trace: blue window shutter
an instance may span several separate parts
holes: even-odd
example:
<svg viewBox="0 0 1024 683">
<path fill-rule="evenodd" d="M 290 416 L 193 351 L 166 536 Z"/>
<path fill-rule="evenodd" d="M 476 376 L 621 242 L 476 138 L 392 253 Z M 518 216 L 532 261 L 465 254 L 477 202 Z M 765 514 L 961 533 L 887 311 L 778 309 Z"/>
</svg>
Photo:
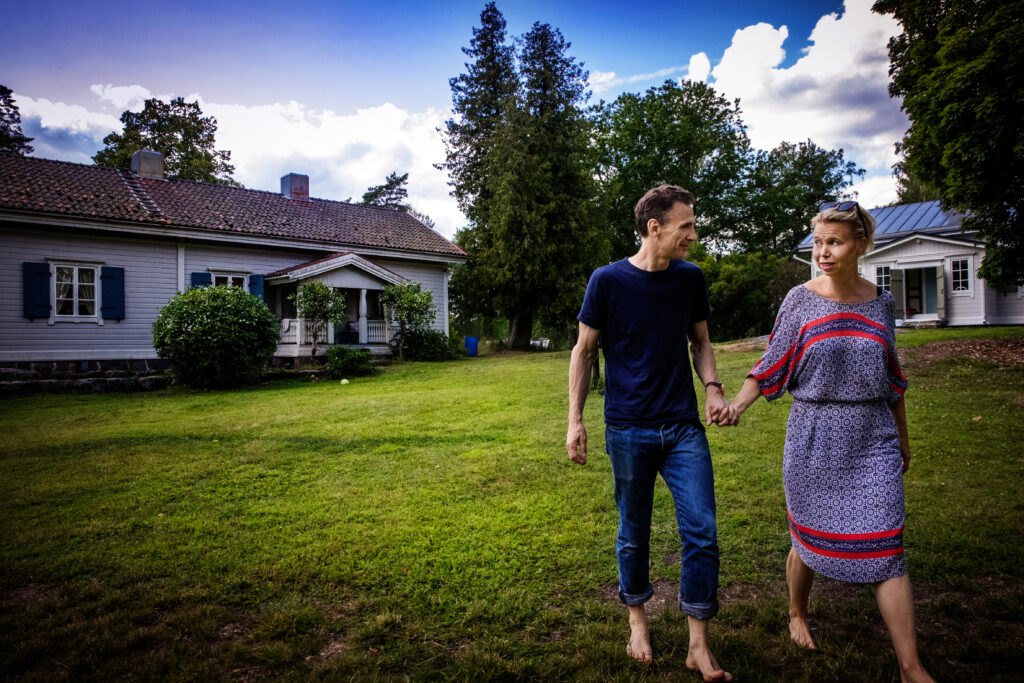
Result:
<svg viewBox="0 0 1024 683">
<path fill-rule="evenodd" d="M 212 274 L 208 272 L 193 272 L 191 275 L 191 288 L 207 287 L 212 285 Z"/>
<path fill-rule="evenodd" d="M 102 298 L 100 311 L 102 319 L 121 320 L 125 319 L 125 304 L 124 269 L 119 267 L 102 267 L 100 276 L 101 284 L 101 294 Z"/>
<path fill-rule="evenodd" d="M 265 301 L 264 283 L 265 275 L 261 274 L 253 274 L 249 276 L 249 293 L 256 296 Z"/>
<path fill-rule="evenodd" d="M 24 316 L 31 319 L 40 318 L 49 318 L 51 309 L 50 292 L 50 264 L 45 262 L 39 263 L 23 262 L 23 312 Z"/>
</svg>

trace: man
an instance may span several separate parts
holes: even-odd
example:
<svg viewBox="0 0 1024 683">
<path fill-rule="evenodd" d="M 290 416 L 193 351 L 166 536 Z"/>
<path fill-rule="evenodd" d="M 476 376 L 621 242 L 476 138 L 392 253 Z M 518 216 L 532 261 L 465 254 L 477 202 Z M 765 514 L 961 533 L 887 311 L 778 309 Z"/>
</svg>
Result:
<svg viewBox="0 0 1024 683">
<path fill-rule="evenodd" d="M 646 192 L 634 209 L 641 246 L 636 255 L 596 270 L 591 277 L 579 316 L 579 339 L 571 357 L 567 446 L 569 459 L 584 466 L 587 455 L 587 436 L 582 417 L 599 338 L 605 354 L 605 400 L 606 448 L 611 460 L 620 521 L 617 542 L 620 599 L 628 606 L 631 631 L 627 653 L 638 660 L 648 662 L 653 659 L 644 603 L 654 594 L 649 579 L 649 543 L 654 483 L 659 472 L 672 492 L 682 544 L 682 571 L 679 605 L 688 618 L 690 637 L 687 667 L 700 670 L 705 681 L 733 679 L 718 665 L 707 644 L 708 621 L 718 610 L 717 592 L 719 565 L 712 469 L 708 445 L 700 419 L 687 348 L 688 338 L 694 366 L 706 390 L 705 417 L 708 424 L 728 419 L 728 406 L 718 375 L 707 327 L 709 308 L 706 287 L 701 269 L 685 260 L 690 246 L 696 239 L 692 193 L 677 186 L 663 185 Z"/>
</svg>

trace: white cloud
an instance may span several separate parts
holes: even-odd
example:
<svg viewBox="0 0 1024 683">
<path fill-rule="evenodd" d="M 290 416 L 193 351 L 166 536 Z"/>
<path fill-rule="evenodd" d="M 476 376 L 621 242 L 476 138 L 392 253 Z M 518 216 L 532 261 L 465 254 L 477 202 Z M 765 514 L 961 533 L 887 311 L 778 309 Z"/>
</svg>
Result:
<svg viewBox="0 0 1024 683">
<path fill-rule="evenodd" d="M 862 205 L 868 208 L 873 208 L 886 205 L 895 202 L 897 198 L 897 181 L 891 173 L 879 173 L 881 174 L 867 176 L 853 185 L 850 191 L 854 192 L 857 199 Z"/>
<path fill-rule="evenodd" d="M 256 106 L 207 102 L 199 95 L 189 95 L 186 99 L 198 99 L 204 114 L 215 116 L 218 123 L 217 146 L 231 151 L 236 179 L 249 187 L 273 190 L 279 189 L 279 178 L 290 172 L 310 175 L 310 195 L 323 198 L 342 200 L 350 197 L 358 201 L 369 186 L 381 184 L 390 172 L 409 173 L 409 202 L 436 222 L 439 231 L 450 238 L 466 221 L 449 195 L 446 175 L 432 166 L 444 159 L 445 151 L 437 129 L 442 125 L 447 113 L 436 109 L 420 112 L 409 112 L 389 103 L 343 115 L 328 110 L 315 111 L 295 101 Z"/>
<path fill-rule="evenodd" d="M 390 172 L 409 173 L 409 202 L 436 222 L 438 231 L 449 237 L 467 222 L 450 196 L 446 174 L 432 166 L 446 157 L 439 131 L 448 113 L 434 108 L 421 113 L 403 110 L 389 103 L 343 115 L 330 110 L 316 111 L 296 101 L 253 106 L 212 102 L 195 93 L 185 96 L 187 101 L 198 100 L 204 114 L 214 116 L 218 121 L 217 148 L 230 150 L 236 180 L 251 188 L 278 192 L 280 177 L 290 172 L 310 175 L 311 196 L 340 201 L 350 197 L 358 201 L 369 186 L 381 184 Z M 80 106 L 16 95 L 26 134 L 34 136 L 35 156 L 88 163 L 108 133 L 122 130 L 119 117 Z M 150 92 L 142 86 L 94 85 L 91 89 L 102 105 L 109 102 L 118 108 L 140 106 Z M 157 95 L 164 100 L 172 95 Z"/>
<path fill-rule="evenodd" d="M 141 85 L 121 86 L 94 84 L 90 86 L 90 90 L 102 100 L 110 102 L 117 108 L 121 110 L 141 110 L 146 99 L 151 97 L 150 91 Z"/>
<path fill-rule="evenodd" d="M 779 67 L 786 55 L 782 46 L 789 29 L 761 23 L 736 31 L 731 44 L 712 73 L 715 87 L 729 99 L 738 97 L 753 145 L 768 150 L 785 140 L 794 142 L 809 139 L 824 147 L 845 149 L 847 159 L 855 160 L 861 167 L 885 172 L 897 159 L 893 146 L 909 125 L 897 102 L 889 97 L 887 39 L 900 31 L 894 18 L 870 12 L 871 0 L 846 0 L 843 15 L 829 14 L 820 18 L 810 36 L 810 43 L 799 60 L 787 69 Z"/>
<path fill-rule="evenodd" d="M 679 66 L 673 66 L 650 73 L 640 74 L 624 77 L 616 77 L 615 72 L 592 72 L 589 84 L 595 94 L 599 94 L 617 86 L 645 81 L 651 81 L 664 78 L 673 74 L 685 71 L 687 67 Z"/>
<path fill-rule="evenodd" d="M 688 79 L 697 82 L 703 82 L 707 80 L 711 67 L 709 58 L 704 52 L 700 52 L 691 56 L 687 71 Z"/>
</svg>

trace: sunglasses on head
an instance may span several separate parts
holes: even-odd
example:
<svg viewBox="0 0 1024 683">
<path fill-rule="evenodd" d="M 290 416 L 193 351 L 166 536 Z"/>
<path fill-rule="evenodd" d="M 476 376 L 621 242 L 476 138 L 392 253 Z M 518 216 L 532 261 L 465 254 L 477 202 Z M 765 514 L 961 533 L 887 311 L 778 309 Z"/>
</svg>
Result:
<svg viewBox="0 0 1024 683">
<path fill-rule="evenodd" d="M 834 208 L 840 211 L 847 211 L 858 206 L 858 201 L 834 201 L 821 203 L 818 211 L 823 211 Z"/>
</svg>

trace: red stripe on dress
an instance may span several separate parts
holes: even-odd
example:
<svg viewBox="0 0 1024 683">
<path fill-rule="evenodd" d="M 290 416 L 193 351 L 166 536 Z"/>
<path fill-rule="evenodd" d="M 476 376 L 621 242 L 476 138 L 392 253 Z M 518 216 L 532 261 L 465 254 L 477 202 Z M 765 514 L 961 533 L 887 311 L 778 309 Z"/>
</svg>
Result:
<svg viewBox="0 0 1024 683">
<path fill-rule="evenodd" d="M 797 334 L 798 340 L 809 329 L 818 325 L 835 320 L 842 319 L 855 320 L 866 323 L 884 331 L 884 326 L 862 315 L 853 313 L 836 313 L 813 320 L 801 327 Z M 772 374 L 784 365 L 796 349 L 799 341 L 794 343 L 782 358 L 766 371 L 755 376 L 755 379 L 762 379 Z M 888 351 L 888 344 L 883 340 L 879 340 L 885 345 Z M 817 339 L 821 337 L 816 337 L 812 339 Z"/>
<path fill-rule="evenodd" d="M 888 349 L 888 346 L 885 340 L 879 336 L 863 332 L 851 330 L 842 330 L 825 333 L 809 338 L 800 349 L 799 353 L 794 356 L 789 370 L 781 381 L 772 387 L 761 390 L 763 394 L 767 395 L 772 393 L 787 382 L 793 366 L 800 360 L 808 348 L 814 343 L 818 341 L 830 338 L 845 337 L 859 337 L 868 339 L 879 342 Z M 769 376 L 774 373 L 770 371 L 761 375 L 761 377 Z"/>
<path fill-rule="evenodd" d="M 823 556 L 845 559 L 868 559 L 886 557 L 902 554 L 905 550 L 901 547 L 887 550 L 877 551 L 855 552 L 849 552 L 831 551 L 815 547 L 806 542 L 796 534 L 790 534 L 810 551 Z"/>
<path fill-rule="evenodd" d="M 903 527 L 896 529 L 877 532 L 861 533 L 847 533 L 825 532 L 797 524 L 790 511 L 787 508 L 787 514 L 790 524 L 801 531 L 825 538 L 836 540 L 871 540 L 896 536 L 902 533 L 904 529 Z"/>
</svg>

